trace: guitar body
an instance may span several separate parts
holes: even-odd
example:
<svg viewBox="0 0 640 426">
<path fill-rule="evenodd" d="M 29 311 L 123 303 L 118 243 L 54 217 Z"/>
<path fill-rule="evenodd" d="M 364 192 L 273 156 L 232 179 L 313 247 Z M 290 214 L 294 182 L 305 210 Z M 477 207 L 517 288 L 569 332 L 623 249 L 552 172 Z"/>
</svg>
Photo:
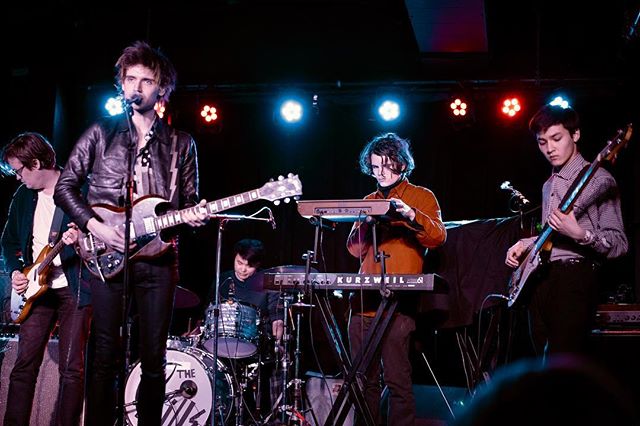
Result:
<svg viewBox="0 0 640 426">
<path fill-rule="evenodd" d="M 22 294 L 18 294 L 14 289 L 11 293 L 11 318 L 14 323 L 19 324 L 23 322 L 28 315 L 34 301 L 47 291 L 49 287 L 48 282 L 48 277 L 51 270 L 50 265 L 40 268 L 44 259 L 52 249 L 51 245 L 46 245 L 39 255 L 34 264 L 25 268 L 23 272 L 29 280 L 27 288 Z"/>
<path fill-rule="evenodd" d="M 509 297 L 508 302 L 508 306 L 511 307 L 519 296 L 532 273 L 537 269 L 541 262 L 539 252 L 531 250 L 525 257 L 520 264 L 512 274 L 508 286 Z"/>
<path fill-rule="evenodd" d="M 165 199 L 155 196 L 145 196 L 134 201 L 132 209 L 131 234 L 131 239 L 136 245 L 131 251 L 130 261 L 156 257 L 165 252 L 172 245 L 162 240 L 160 232 L 150 231 L 146 224 L 157 216 L 168 203 Z M 86 265 L 92 274 L 106 278 L 112 278 L 120 273 L 124 265 L 124 255 L 108 246 L 101 241 L 96 239 L 91 235 L 80 232 L 78 240 L 78 250 Z M 124 230 L 125 214 L 124 209 L 107 205 L 94 205 L 93 209 L 102 222 L 112 227 L 118 227 Z"/>
<path fill-rule="evenodd" d="M 277 181 L 269 181 L 260 188 L 225 198 L 194 206 L 178 211 L 169 211 L 170 205 L 165 199 L 154 195 L 148 195 L 135 200 L 132 206 L 131 241 L 136 243 L 129 260 L 137 260 L 156 257 L 167 251 L 172 244 L 163 240 L 162 231 L 183 223 L 183 213 L 192 212 L 210 217 L 228 209 L 249 203 L 261 199 L 277 202 L 283 198 L 287 203 L 290 197 L 302 195 L 302 185 L 297 175 L 289 174 L 287 178 L 280 176 Z M 80 232 L 76 246 L 78 253 L 91 273 L 103 280 L 114 277 L 121 272 L 124 266 L 124 255 L 109 247 L 90 233 L 87 234 Z M 102 222 L 112 227 L 124 229 L 125 215 L 124 209 L 103 204 L 91 206 Z"/>
</svg>

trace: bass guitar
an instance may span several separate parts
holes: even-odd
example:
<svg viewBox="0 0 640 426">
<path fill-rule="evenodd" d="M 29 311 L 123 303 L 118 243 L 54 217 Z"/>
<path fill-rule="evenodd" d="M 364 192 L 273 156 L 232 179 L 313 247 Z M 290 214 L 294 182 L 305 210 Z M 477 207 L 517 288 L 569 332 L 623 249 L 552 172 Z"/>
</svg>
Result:
<svg viewBox="0 0 640 426">
<path fill-rule="evenodd" d="M 49 289 L 49 284 L 48 279 L 51 272 L 51 263 L 64 247 L 64 243 L 61 238 L 56 244 L 47 244 L 41 251 L 33 264 L 23 269 L 23 273 L 29 280 L 26 290 L 19 294 L 12 288 L 11 297 L 11 304 L 10 313 L 11 319 L 14 323 L 19 324 L 23 322 L 27 317 L 34 301 Z"/>
<path fill-rule="evenodd" d="M 195 206 L 180 210 L 160 214 L 168 204 L 167 200 L 157 196 L 151 195 L 144 196 L 134 201 L 132 207 L 132 216 L 130 230 L 131 240 L 135 245 L 130 256 L 130 260 L 136 260 L 157 257 L 166 251 L 172 245 L 162 239 L 161 231 L 183 223 L 183 213 L 189 211 L 204 210 L 209 217 L 225 210 L 236 207 L 261 199 L 277 202 L 281 199 L 288 199 L 302 194 L 302 185 L 297 175 L 289 174 L 287 178 L 280 176 L 278 180 L 268 182 L 259 188 L 229 197 L 206 203 L 203 207 Z M 92 234 L 80 232 L 77 243 L 77 251 L 90 272 L 103 280 L 113 277 L 122 271 L 124 264 L 124 255 L 108 246 Z M 124 228 L 125 216 L 125 209 L 103 204 L 99 204 L 91 207 L 102 222 L 112 227 Z"/>
<path fill-rule="evenodd" d="M 616 135 L 600 152 L 591 164 L 583 169 L 571 186 L 559 206 L 560 211 L 565 214 L 571 211 L 576 200 L 593 177 L 596 171 L 601 165 L 603 161 L 609 161 L 613 162 L 622 148 L 630 139 L 632 132 L 632 125 L 628 124 L 625 130 L 619 130 Z M 515 303 L 522 291 L 528 279 L 542 262 L 541 254 L 542 250 L 549 251 L 551 246 L 550 239 L 554 231 L 547 222 L 530 249 L 521 256 L 520 264 L 512 274 L 508 286 L 508 299 L 507 303 L 510 308 Z"/>
</svg>

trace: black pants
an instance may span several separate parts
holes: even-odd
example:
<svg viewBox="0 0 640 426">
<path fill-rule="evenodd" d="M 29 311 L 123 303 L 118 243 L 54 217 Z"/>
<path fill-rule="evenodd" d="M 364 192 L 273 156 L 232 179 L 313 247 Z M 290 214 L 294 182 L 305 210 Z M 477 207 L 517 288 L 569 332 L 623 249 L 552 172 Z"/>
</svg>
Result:
<svg viewBox="0 0 640 426">
<path fill-rule="evenodd" d="M 130 290 L 139 315 L 139 348 L 141 372 L 141 379 L 137 394 L 137 412 L 129 416 L 137 416 L 138 424 L 153 426 L 161 424 L 162 409 L 165 399 L 165 383 L 166 343 L 171 318 L 175 288 L 178 280 L 177 265 L 174 255 L 166 255 L 148 262 L 135 262 L 132 269 Z M 115 420 L 117 395 L 116 378 L 121 366 L 122 348 L 119 336 L 122 312 L 122 296 L 123 286 L 121 280 L 104 283 L 98 279 L 91 279 L 91 286 L 94 314 L 93 332 L 95 333 L 95 355 L 92 361 L 92 372 L 88 385 L 86 425 L 113 425 Z"/>
<path fill-rule="evenodd" d="M 78 307 L 74 296 L 69 287 L 57 289 L 51 289 L 34 302 L 28 317 L 20 326 L 18 352 L 15 365 L 11 371 L 4 425 L 18 426 L 29 425 L 29 422 L 38 374 L 51 333 L 57 321 L 59 321 L 59 368 L 60 380 L 56 411 L 56 425 L 79 425 L 83 406 L 84 386 L 84 372 L 85 352 L 91 314 L 91 306 Z M 37 404 L 45 401 L 36 401 Z"/>
<path fill-rule="evenodd" d="M 530 331 L 534 347 L 538 355 L 567 352 L 584 353 L 593 321 L 597 302 L 598 292 L 596 268 L 593 262 L 585 260 L 572 260 L 561 262 L 552 262 L 548 265 L 543 266 L 536 276 L 529 309 Z"/>
<path fill-rule="evenodd" d="M 409 355 L 409 346 L 411 333 L 415 330 L 415 319 L 400 313 L 395 313 L 388 326 L 380 343 L 380 347 L 373 359 L 366 376 L 361 378 L 364 383 L 364 396 L 371 411 L 376 424 L 401 425 L 412 426 L 415 422 L 415 403 L 412 386 L 412 370 Z M 364 338 L 373 318 L 352 315 L 349 325 L 349 334 L 352 359 L 360 351 Z M 382 370 L 385 385 L 389 388 L 389 407 L 387 421 L 383 422 L 380 415 L 381 386 L 380 375 Z"/>
</svg>

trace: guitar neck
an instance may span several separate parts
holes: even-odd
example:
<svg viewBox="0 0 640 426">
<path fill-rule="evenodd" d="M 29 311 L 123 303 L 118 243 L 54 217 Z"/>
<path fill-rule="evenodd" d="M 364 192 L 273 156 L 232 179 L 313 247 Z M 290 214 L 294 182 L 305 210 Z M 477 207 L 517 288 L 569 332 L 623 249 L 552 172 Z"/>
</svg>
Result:
<svg viewBox="0 0 640 426">
<path fill-rule="evenodd" d="M 204 207 L 209 217 L 221 211 L 227 210 L 231 208 L 240 206 L 254 201 L 263 198 L 259 189 L 256 189 L 235 195 L 206 203 Z M 154 218 L 155 228 L 158 230 L 166 229 L 184 223 L 183 217 L 183 213 L 190 212 L 198 213 L 203 208 L 198 205 L 161 215 Z"/>
<path fill-rule="evenodd" d="M 39 265 L 37 270 L 40 275 L 41 271 L 48 267 L 57 255 L 61 252 L 65 244 L 61 238 L 52 248 Z"/>
</svg>

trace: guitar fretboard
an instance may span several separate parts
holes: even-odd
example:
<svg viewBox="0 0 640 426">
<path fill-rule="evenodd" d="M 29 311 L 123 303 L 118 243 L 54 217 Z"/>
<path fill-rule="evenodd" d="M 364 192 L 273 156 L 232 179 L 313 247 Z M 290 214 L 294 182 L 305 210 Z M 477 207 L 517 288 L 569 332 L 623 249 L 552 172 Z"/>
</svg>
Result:
<svg viewBox="0 0 640 426">
<path fill-rule="evenodd" d="M 150 217 L 147 219 L 152 221 L 153 230 L 157 231 L 175 226 L 184 223 L 182 214 L 188 212 L 193 212 L 197 213 L 205 208 L 207 216 L 213 215 L 220 211 L 228 210 L 228 209 L 246 204 L 262 198 L 259 189 L 255 189 L 250 191 L 206 203 L 204 207 L 196 206 L 191 207 L 177 211 L 172 212 L 156 217 Z M 155 232 L 151 230 L 147 232 Z"/>
</svg>

